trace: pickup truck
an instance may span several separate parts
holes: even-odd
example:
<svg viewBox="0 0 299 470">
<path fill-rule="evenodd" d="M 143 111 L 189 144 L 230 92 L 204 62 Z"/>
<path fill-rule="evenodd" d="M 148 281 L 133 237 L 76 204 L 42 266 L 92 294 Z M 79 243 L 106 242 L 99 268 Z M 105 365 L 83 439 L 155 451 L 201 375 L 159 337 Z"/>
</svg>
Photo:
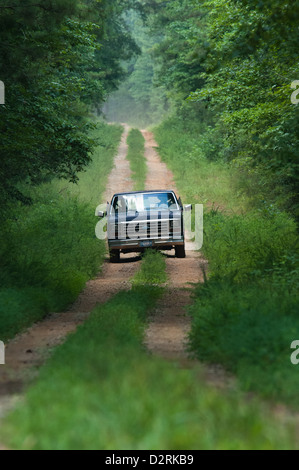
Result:
<svg viewBox="0 0 299 470">
<path fill-rule="evenodd" d="M 185 258 L 185 247 L 184 224 L 183 214 L 184 208 L 179 197 L 179 200 L 173 190 L 161 190 L 157 191 L 149 191 L 122 193 L 115 194 L 107 208 L 107 212 L 100 212 L 98 216 L 103 217 L 107 216 L 107 223 L 108 243 L 111 262 L 120 262 L 120 253 L 143 252 L 149 248 L 161 250 L 169 250 L 174 249 L 176 257 L 181 258 Z M 185 206 L 185 210 L 191 210 L 191 206 Z"/>
</svg>

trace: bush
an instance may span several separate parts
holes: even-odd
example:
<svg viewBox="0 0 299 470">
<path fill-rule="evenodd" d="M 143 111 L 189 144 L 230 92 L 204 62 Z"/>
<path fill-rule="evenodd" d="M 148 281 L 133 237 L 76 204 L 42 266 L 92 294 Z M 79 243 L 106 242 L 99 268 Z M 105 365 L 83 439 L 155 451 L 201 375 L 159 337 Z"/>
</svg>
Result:
<svg viewBox="0 0 299 470">
<path fill-rule="evenodd" d="M 239 211 L 247 207 L 247 196 L 240 193 L 236 186 L 238 170 L 230 167 L 218 158 L 222 142 L 215 134 L 216 131 L 197 120 L 184 122 L 181 118 L 175 117 L 167 120 L 154 129 L 156 139 L 159 146 L 159 153 L 162 159 L 169 167 L 173 171 L 178 189 L 188 204 L 202 203 L 207 206 L 218 205 L 234 211 Z"/>
<path fill-rule="evenodd" d="M 204 252 L 209 260 L 212 276 L 223 279 L 228 279 L 239 282 L 262 277 L 273 272 L 274 268 L 284 264 L 286 272 L 290 266 L 291 259 L 287 262 L 289 256 L 295 256 L 297 244 L 296 224 L 286 213 L 278 212 L 265 216 L 258 213 L 252 213 L 240 215 L 226 216 L 216 211 L 211 211 L 204 219 Z"/>
</svg>

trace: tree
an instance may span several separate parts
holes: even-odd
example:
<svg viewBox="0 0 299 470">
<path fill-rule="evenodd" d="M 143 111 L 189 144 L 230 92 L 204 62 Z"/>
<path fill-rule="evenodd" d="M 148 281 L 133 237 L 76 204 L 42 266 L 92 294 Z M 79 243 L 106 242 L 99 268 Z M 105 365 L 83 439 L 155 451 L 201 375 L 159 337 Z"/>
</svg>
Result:
<svg viewBox="0 0 299 470">
<path fill-rule="evenodd" d="M 137 48 L 127 29 L 122 15 L 126 9 L 132 7 L 133 3 L 120 0 L 44 0 L 40 3 L 32 1 L 26 4 L 21 0 L 14 0 L 13 5 L 7 7 L 7 2 L 0 4 L 0 61 L 1 79 L 6 85 L 6 105 L 0 107 L 0 131 L 2 137 L 0 151 L 0 198 L 2 205 L 13 198 L 26 201 L 23 182 L 37 184 L 47 178 L 54 176 L 62 177 L 76 182 L 77 174 L 89 161 L 94 142 L 88 136 L 90 125 L 87 119 L 90 107 L 99 107 L 111 90 L 117 86 L 124 74 L 119 61 L 137 52 Z"/>
</svg>

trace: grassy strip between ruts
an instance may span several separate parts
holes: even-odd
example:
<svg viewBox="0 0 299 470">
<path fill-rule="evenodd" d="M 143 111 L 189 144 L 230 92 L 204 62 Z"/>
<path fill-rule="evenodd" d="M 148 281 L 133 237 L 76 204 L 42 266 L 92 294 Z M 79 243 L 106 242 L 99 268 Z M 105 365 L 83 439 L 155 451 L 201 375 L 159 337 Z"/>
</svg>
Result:
<svg viewBox="0 0 299 470">
<path fill-rule="evenodd" d="M 140 191 L 144 190 L 147 172 L 147 168 L 145 156 L 145 140 L 141 132 L 137 129 L 132 129 L 129 134 L 127 141 L 129 147 L 128 151 L 127 158 L 130 162 L 131 170 L 133 174 L 132 176 L 134 181 L 134 191 Z"/>
<path fill-rule="evenodd" d="M 140 270 L 135 274 L 133 281 L 133 285 L 144 285 L 148 284 L 153 285 L 157 285 L 165 283 L 167 280 L 166 268 L 166 264 L 164 256 L 161 256 L 161 253 L 155 251 L 147 250 L 143 256 L 144 261 L 141 266 Z"/>
<path fill-rule="evenodd" d="M 204 157 L 208 152 L 204 138 L 197 132 L 188 132 L 189 123 L 169 120 L 156 129 L 156 138 L 159 143 L 162 157 L 174 171 L 177 185 L 188 202 L 204 202 L 209 209 L 215 201 L 225 206 L 223 212 L 213 209 L 205 212 L 203 253 L 209 260 L 209 280 L 203 285 L 199 285 L 195 293 L 195 301 L 190 310 L 193 317 L 190 347 L 194 355 L 201 360 L 214 363 L 221 363 L 236 374 L 245 390 L 257 391 L 266 397 L 298 407 L 299 368 L 291 363 L 291 342 L 299 339 L 298 300 L 297 288 L 299 279 L 298 262 L 298 237 L 294 220 L 285 212 L 256 198 L 252 209 L 242 190 L 242 178 L 238 182 L 238 173 L 217 160 L 211 162 Z M 181 166 L 185 174 L 183 179 L 178 171 Z M 184 156 L 187 162 L 183 166 Z M 235 190 L 238 186 L 240 193 Z"/>
<path fill-rule="evenodd" d="M 10 447 L 16 449 L 75 449 L 130 450 L 147 449 L 151 450 L 231 449 L 291 449 L 295 447 L 293 430 L 291 426 L 276 421 L 254 400 L 248 403 L 235 392 L 219 392 L 205 386 L 200 380 L 200 370 L 181 370 L 174 364 L 153 358 L 144 350 L 143 341 L 147 320 L 147 313 L 154 308 L 163 291 L 156 283 L 161 277 L 162 263 L 157 263 L 157 268 L 152 270 L 152 277 L 140 275 L 136 278 L 131 291 L 119 293 L 105 304 L 97 307 L 86 322 L 57 349 L 52 357 L 42 369 L 36 383 L 28 390 L 25 400 L 5 421 L 1 427 L 1 439 Z M 142 262 L 154 267 L 153 260 L 163 255 L 149 252 Z"/>
<path fill-rule="evenodd" d="M 81 176 L 77 185 L 55 180 L 30 191 L 33 203 L 30 207 L 13 207 L 10 220 L 1 226 L 0 249 L 1 272 L 0 277 L 0 339 L 5 342 L 24 328 L 44 317 L 49 311 L 60 311 L 73 301 L 84 287 L 86 281 L 96 275 L 104 257 L 106 250 L 104 243 L 96 239 L 95 234 L 96 220 L 94 216 L 96 206 L 101 202 L 101 195 L 105 187 L 107 177 L 113 166 L 113 162 L 123 129 L 119 126 L 110 126 L 99 122 L 93 136 L 99 139 L 99 144 L 95 151 L 91 164 Z"/>
</svg>

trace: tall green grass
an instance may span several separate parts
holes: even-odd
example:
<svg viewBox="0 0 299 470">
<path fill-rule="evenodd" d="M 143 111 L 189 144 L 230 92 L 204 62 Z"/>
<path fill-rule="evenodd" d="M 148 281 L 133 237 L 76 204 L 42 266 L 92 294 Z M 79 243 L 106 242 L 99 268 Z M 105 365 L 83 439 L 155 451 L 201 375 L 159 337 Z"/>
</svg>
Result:
<svg viewBox="0 0 299 470">
<path fill-rule="evenodd" d="M 100 137 L 100 144 L 97 148 L 91 164 L 81 176 L 79 182 L 76 186 L 69 183 L 55 180 L 30 191 L 34 203 L 28 207 L 15 207 L 12 211 L 10 220 L 1 226 L 0 245 L 1 270 L 0 275 L 0 339 L 5 341 L 12 337 L 23 328 L 40 319 L 49 312 L 63 309 L 78 296 L 87 281 L 98 272 L 106 251 L 104 243 L 96 239 L 95 234 L 96 220 L 94 216 L 96 206 L 100 203 L 107 176 L 113 165 L 113 159 L 123 130 L 119 127 L 111 127 L 100 123 L 94 137 Z"/>
<path fill-rule="evenodd" d="M 198 359 L 214 363 L 222 363 L 227 369 L 236 374 L 243 389 L 247 391 L 259 392 L 262 396 L 276 402 L 283 402 L 293 407 L 299 408 L 298 388 L 299 384 L 299 368 L 291 363 L 291 343 L 299 337 L 298 296 L 295 292 L 289 292 L 281 287 L 264 288 L 260 285 L 251 283 L 247 285 L 237 285 L 219 280 L 213 280 L 197 289 L 195 302 L 190 309 L 193 319 L 192 330 L 190 336 L 192 350 Z"/>
<path fill-rule="evenodd" d="M 191 349 L 197 358 L 223 364 L 238 376 L 244 389 L 258 392 L 272 400 L 281 400 L 290 405 L 298 407 L 299 369 L 290 362 L 290 344 L 299 337 L 299 324 L 298 311 L 299 301 L 298 290 L 299 280 L 298 257 L 298 242 L 295 223 L 287 214 L 279 212 L 268 217 L 253 213 L 229 217 L 219 213 L 210 213 L 205 220 L 205 237 L 204 252 L 209 260 L 210 277 L 208 281 L 197 289 L 194 305 L 190 309 L 193 319 L 191 336 Z"/>
<path fill-rule="evenodd" d="M 204 243 L 203 250 L 209 261 L 210 270 L 214 277 L 230 280 L 232 282 L 240 282 L 255 281 L 262 278 L 266 281 L 273 282 L 273 276 L 280 271 L 280 282 L 284 282 L 289 272 L 295 275 L 296 265 L 296 254 L 298 246 L 298 239 L 295 221 L 287 214 L 279 211 L 264 215 L 259 212 L 249 212 L 242 215 L 226 215 L 220 212 L 213 211 L 206 214 L 204 221 Z"/>
<path fill-rule="evenodd" d="M 130 162 L 131 171 L 134 183 L 134 191 L 142 191 L 144 190 L 147 173 L 147 168 L 145 156 L 145 140 L 141 132 L 137 129 L 132 129 L 129 134 L 127 141 L 129 147 L 128 150 L 127 158 Z"/>
<path fill-rule="evenodd" d="M 215 154 L 212 161 L 207 159 L 207 151 L 211 152 L 210 146 L 204 138 L 206 128 L 200 123 L 197 124 L 174 117 L 165 121 L 160 125 L 154 129 L 155 138 L 159 146 L 158 150 L 162 159 L 174 173 L 176 183 L 182 196 L 188 204 L 194 204 L 199 203 L 204 204 L 208 209 L 213 206 L 221 208 L 231 212 L 240 212 L 246 210 L 249 204 L 249 199 L 238 185 L 238 172 L 235 168 L 230 167 L 224 162 L 216 159 L 217 155 L 216 149 L 213 150 Z"/>
<path fill-rule="evenodd" d="M 149 356 L 143 345 L 148 313 L 154 308 L 163 291 L 160 287 L 153 285 L 163 272 L 162 263 L 152 264 L 153 254 L 147 254 L 143 261 L 143 273 L 149 272 L 148 267 L 152 267 L 152 276 L 138 276 L 134 278 L 131 292 L 121 292 L 104 305 L 97 307 L 87 321 L 61 346 L 57 348 L 53 356 L 42 369 L 39 377 L 27 392 L 25 400 L 12 414 L 7 417 L 1 428 L 1 440 L 14 449 L 68 450 L 72 449 L 129 450 L 148 450 L 237 449 L 292 449 L 296 447 L 295 436 L 291 425 L 279 422 L 271 418 L 269 411 L 254 400 L 247 402 L 238 393 L 219 392 L 202 384 L 200 369 L 180 370 L 172 363 L 167 363 Z M 156 257 L 163 260 L 162 255 L 157 252 Z"/>
</svg>

